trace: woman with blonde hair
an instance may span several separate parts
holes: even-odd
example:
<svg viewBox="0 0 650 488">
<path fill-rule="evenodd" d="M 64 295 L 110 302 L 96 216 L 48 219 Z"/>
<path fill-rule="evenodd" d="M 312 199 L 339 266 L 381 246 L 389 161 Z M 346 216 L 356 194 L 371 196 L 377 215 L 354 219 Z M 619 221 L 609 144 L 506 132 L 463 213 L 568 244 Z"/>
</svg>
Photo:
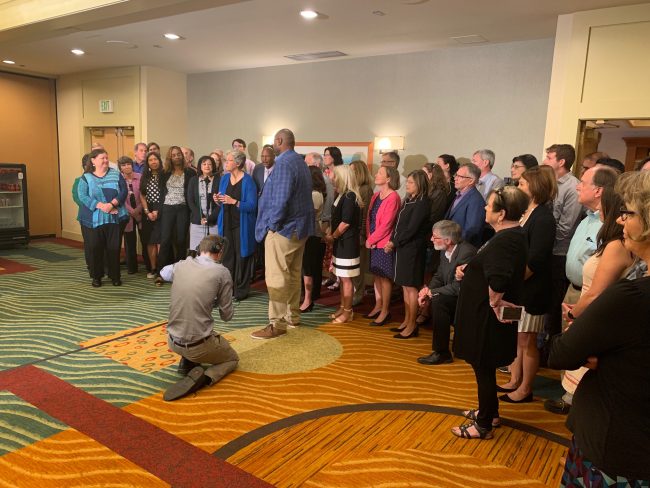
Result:
<svg viewBox="0 0 650 488">
<path fill-rule="evenodd" d="M 331 317 L 335 323 L 343 323 L 351 321 L 353 317 L 352 299 L 353 291 L 352 279 L 360 274 L 360 248 L 358 235 L 360 231 L 361 213 L 363 203 L 356 178 L 348 165 L 340 165 L 332 167 L 333 183 L 338 195 L 333 205 L 331 220 L 331 232 L 325 236 L 325 241 L 333 245 L 333 264 L 334 272 L 340 280 L 341 305 Z"/>
<path fill-rule="evenodd" d="M 358 185 L 363 205 L 361 212 L 360 231 L 359 235 L 360 245 L 360 274 L 353 279 L 354 292 L 353 295 L 353 304 L 358 304 L 362 301 L 365 289 L 365 277 L 368 272 L 368 251 L 364 245 L 365 241 L 365 234 L 363 231 L 366 227 L 368 212 L 370 201 L 373 195 L 372 182 L 373 180 L 367 165 L 364 161 L 357 160 L 350 163 L 350 171 L 353 172 Z"/>
</svg>

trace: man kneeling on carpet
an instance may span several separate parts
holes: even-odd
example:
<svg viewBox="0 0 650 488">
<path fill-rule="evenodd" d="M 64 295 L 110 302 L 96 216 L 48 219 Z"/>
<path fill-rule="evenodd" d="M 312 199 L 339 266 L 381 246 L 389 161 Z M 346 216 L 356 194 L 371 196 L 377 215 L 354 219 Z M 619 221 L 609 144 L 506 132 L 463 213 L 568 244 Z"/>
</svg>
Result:
<svg viewBox="0 0 650 488">
<path fill-rule="evenodd" d="M 199 256 L 186 259 L 165 267 L 160 272 L 160 276 L 166 281 L 172 282 L 170 304 L 170 313 L 167 327 L 169 348 L 181 356 L 178 372 L 187 376 L 166 390 L 163 396 L 164 401 L 172 401 L 194 392 L 205 386 L 215 384 L 228 374 L 237 368 L 239 357 L 228 341 L 213 330 L 214 323 L 212 315 L 213 306 L 218 306 L 221 319 L 226 322 L 231 320 L 234 314 L 232 301 L 233 285 L 230 273 L 220 262 L 228 241 L 219 236 L 209 235 L 202 239 L 197 249 Z M 207 363 L 211 365 L 205 370 L 200 363 Z"/>
</svg>

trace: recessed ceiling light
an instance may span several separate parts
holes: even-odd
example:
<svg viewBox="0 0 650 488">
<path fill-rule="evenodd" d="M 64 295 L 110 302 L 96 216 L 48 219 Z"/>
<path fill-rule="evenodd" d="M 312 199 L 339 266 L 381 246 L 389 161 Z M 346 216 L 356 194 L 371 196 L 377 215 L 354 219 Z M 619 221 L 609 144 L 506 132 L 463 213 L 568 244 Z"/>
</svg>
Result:
<svg viewBox="0 0 650 488">
<path fill-rule="evenodd" d="M 167 33 L 163 35 L 165 36 L 164 37 L 170 40 L 177 40 L 181 39 L 181 36 L 178 35 L 173 33 Z"/>
<path fill-rule="evenodd" d="M 303 10 L 299 12 L 301 16 L 306 19 L 314 19 L 318 17 L 318 12 L 311 10 Z"/>
<path fill-rule="evenodd" d="M 78 56 L 84 55 L 86 53 L 83 50 L 79 49 L 71 49 L 71 53 L 72 53 Z"/>
<path fill-rule="evenodd" d="M 15 61 L 8 59 L 6 59 L 2 61 L 3 63 L 7 64 L 12 65 L 16 64 Z"/>
</svg>

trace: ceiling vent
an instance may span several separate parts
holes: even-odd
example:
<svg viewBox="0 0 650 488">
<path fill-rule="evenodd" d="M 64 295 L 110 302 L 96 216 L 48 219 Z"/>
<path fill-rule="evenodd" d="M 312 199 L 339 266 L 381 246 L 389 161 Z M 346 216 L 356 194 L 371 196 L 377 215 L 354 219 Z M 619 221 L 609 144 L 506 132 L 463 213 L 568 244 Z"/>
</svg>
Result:
<svg viewBox="0 0 650 488">
<path fill-rule="evenodd" d="M 325 52 L 309 53 L 283 56 L 296 61 L 310 61 L 322 59 L 340 57 L 347 56 L 347 54 L 339 51 L 327 51 Z"/>
<path fill-rule="evenodd" d="M 451 39 L 461 44 L 470 44 L 485 43 L 489 41 L 487 39 L 479 35 L 468 35 L 466 36 L 451 37 Z"/>
</svg>

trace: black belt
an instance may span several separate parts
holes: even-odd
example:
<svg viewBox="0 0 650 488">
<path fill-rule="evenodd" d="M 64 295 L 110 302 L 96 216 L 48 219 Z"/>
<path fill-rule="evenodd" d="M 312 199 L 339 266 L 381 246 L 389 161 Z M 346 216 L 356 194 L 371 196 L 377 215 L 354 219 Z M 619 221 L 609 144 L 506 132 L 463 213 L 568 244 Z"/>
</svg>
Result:
<svg viewBox="0 0 650 488">
<path fill-rule="evenodd" d="M 572 283 L 571 285 L 573 289 L 575 289 L 577 291 L 582 291 L 582 286 L 577 286 Z"/>
<path fill-rule="evenodd" d="M 201 344 L 207 341 L 211 336 L 209 336 L 194 342 L 190 343 L 185 343 L 185 344 L 178 342 L 172 336 L 172 341 L 175 345 L 180 347 L 187 348 L 193 347 Z"/>
</svg>

